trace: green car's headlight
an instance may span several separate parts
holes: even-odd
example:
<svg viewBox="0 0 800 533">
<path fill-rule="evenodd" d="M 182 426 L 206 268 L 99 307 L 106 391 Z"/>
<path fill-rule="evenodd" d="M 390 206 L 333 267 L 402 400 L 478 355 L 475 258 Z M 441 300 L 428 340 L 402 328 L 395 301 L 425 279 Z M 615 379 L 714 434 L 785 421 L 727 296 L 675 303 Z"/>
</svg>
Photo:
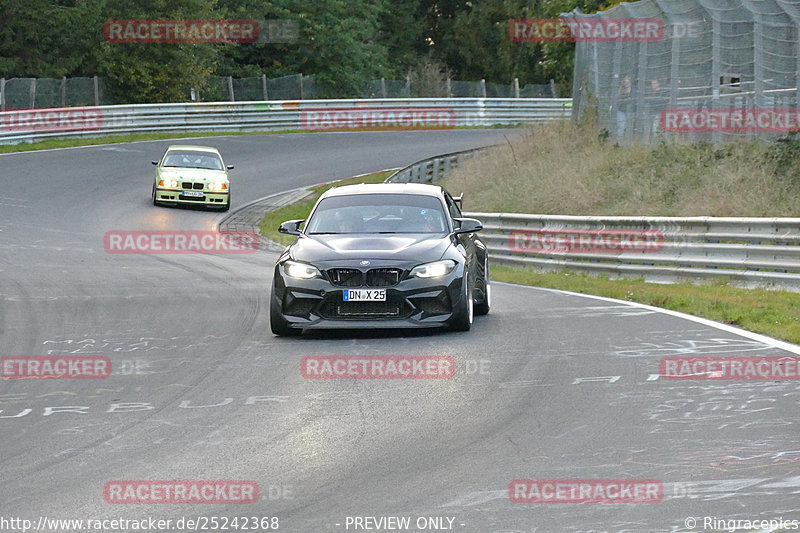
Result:
<svg viewBox="0 0 800 533">
<path fill-rule="evenodd" d="M 228 187 L 226 183 L 222 182 L 215 182 L 213 183 L 209 183 L 208 185 L 208 189 L 212 191 L 226 191 Z"/>
<path fill-rule="evenodd" d="M 283 271 L 287 276 L 300 279 L 310 279 L 322 276 L 319 270 L 312 265 L 304 263 L 295 262 L 290 260 L 283 263 Z"/>
<path fill-rule="evenodd" d="M 410 273 L 410 276 L 415 276 L 421 278 L 429 278 L 440 277 L 449 274 L 456 267 L 456 262 L 452 260 L 442 260 L 420 265 L 413 268 Z"/>
<path fill-rule="evenodd" d="M 162 179 L 158 182 L 160 187 L 171 188 L 177 188 L 178 186 L 178 182 L 177 180 L 167 179 Z"/>
</svg>

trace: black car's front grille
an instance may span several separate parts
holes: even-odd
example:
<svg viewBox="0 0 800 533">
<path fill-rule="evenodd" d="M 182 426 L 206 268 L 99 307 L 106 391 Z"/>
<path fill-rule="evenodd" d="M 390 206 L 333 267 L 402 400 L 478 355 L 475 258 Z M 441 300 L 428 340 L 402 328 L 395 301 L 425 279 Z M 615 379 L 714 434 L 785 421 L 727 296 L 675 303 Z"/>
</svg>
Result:
<svg viewBox="0 0 800 533">
<path fill-rule="evenodd" d="M 365 273 L 359 269 L 345 268 L 335 268 L 327 270 L 330 280 L 334 285 L 344 287 L 358 287 L 362 286 L 377 287 L 387 287 L 395 285 L 399 283 L 403 270 L 395 268 L 377 268 L 369 270 Z"/>
<path fill-rule="evenodd" d="M 324 314 L 330 318 L 379 318 L 400 317 L 403 309 L 400 302 L 394 301 L 372 301 L 342 302 L 328 301 L 324 307 Z"/>
<path fill-rule="evenodd" d="M 366 285 L 372 287 L 384 287 L 396 285 L 399 282 L 402 271 L 396 268 L 376 268 L 368 271 L 366 275 Z"/>
<path fill-rule="evenodd" d="M 181 187 L 184 189 L 188 189 L 201 190 L 204 188 L 204 184 L 201 182 L 181 182 Z"/>
<path fill-rule="evenodd" d="M 337 286 L 348 287 L 358 287 L 363 285 L 363 272 L 357 269 L 342 268 L 328 269 L 328 275 L 332 283 Z"/>
</svg>

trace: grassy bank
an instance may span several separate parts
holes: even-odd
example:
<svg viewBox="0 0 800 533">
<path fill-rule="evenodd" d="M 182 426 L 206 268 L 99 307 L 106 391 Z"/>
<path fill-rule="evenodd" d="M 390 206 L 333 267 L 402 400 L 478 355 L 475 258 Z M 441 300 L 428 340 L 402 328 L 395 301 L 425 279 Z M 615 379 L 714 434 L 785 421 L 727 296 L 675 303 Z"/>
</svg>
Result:
<svg viewBox="0 0 800 533">
<path fill-rule="evenodd" d="M 512 139 L 506 144 L 489 150 L 486 156 L 464 162 L 442 185 L 457 194 L 464 191 L 470 210 L 523 213 L 589 215 L 695 216 L 759 216 L 782 217 L 800 215 L 800 142 L 787 140 L 771 143 L 744 142 L 712 146 L 706 143 L 619 147 L 603 139 L 594 127 L 576 128 L 568 122 L 554 122 L 528 129 L 525 137 Z"/>
</svg>

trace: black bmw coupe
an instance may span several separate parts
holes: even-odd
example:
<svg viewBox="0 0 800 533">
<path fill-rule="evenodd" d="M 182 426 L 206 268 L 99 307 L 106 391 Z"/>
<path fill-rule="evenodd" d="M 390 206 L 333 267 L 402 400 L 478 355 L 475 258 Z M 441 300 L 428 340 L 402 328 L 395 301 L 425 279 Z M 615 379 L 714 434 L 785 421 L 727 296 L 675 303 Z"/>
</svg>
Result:
<svg viewBox="0 0 800 533">
<path fill-rule="evenodd" d="M 474 314 L 487 314 L 491 305 L 487 248 L 475 233 L 483 228 L 479 220 L 461 217 L 460 202 L 441 187 L 432 185 L 383 183 L 341 186 L 330 189 L 319 198 L 307 220 L 294 220 L 281 223 L 280 232 L 297 236 L 297 240 L 282 253 L 275 266 L 270 308 L 271 330 L 278 336 L 300 335 L 303 329 L 444 327 L 464 331 L 471 329 Z"/>
</svg>

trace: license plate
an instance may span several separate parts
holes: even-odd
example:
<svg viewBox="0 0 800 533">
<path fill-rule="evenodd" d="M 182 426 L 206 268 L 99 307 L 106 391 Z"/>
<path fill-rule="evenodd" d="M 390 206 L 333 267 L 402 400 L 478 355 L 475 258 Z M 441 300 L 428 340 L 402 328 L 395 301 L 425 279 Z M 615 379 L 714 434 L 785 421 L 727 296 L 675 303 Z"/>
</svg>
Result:
<svg viewBox="0 0 800 533">
<path fill-rule="evenodd" d="M 386 289 L 347 289 L 343 291 L 343 301 L 386 301 Z"/>
<path fill-rule="evenodd" d="M 182 195 L 188 197 L 203 197 L 204 195 L 205 194 L 201 191 L 190 191 L 184 190 L 183 192 L 182 190 Z"/>
</svg>

